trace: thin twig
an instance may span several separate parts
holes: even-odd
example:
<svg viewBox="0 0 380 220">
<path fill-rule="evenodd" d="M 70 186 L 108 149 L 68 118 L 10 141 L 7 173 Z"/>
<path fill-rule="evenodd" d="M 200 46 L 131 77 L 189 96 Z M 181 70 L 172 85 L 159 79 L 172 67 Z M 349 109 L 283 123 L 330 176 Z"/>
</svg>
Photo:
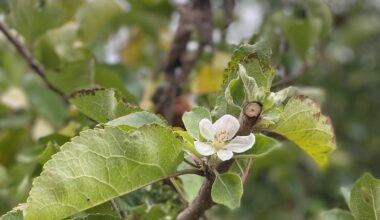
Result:
<svg viewBox="0 0 380 220">
<path fill-rule="evenodd" d="M 183 204 L 185 208 L 189 206 L 189 203 L 186 198 L 184 194 L 180 188 L 177 183 L 176 183 L 174 178 L 171 178 L 169 179 L 171 184 L 177 193 L 179 197 L 179 198 Z"/>
<path fill-rule="evenodd" d="M 29 65 L 42 79 L 50 89 L 66 99 L 65 94 L 63 93 L 52 85 L 47 79 L 45 70 L 42 65 L 37 62 L 33 57 L 31 52 L 24 46 L 16 36 L 13 36 L 4 23 L 0 22 L 0 30 L 5 36 L 8 40 L 16 49 L 19 53 L 26 61 Z"/>
<path fill-rule="evenodd" d="M 166 177 L 165 179 L 177 177 L 183 175 L 189 174 L 193 174 L 201 176 L 205 176 L 204 175 L 203 171 L 202 171 L 198 169 L 191 168 L 189 169 L 185 169 L 177 172 L 173 174 Z"/>
<path fill-rule="evenodd" d="M 185 157 L 184 162 L 185 162 L 191 166 L 195 168 L 199 168 L 199 166 L 198 166 L 187 159 Z"/>
<path fill-rule="evenodd" d="M 120 218 L 120 219 L 124 219 L 125 218 L 125 214 L 124 211 L 119 209 L 115 201 L 113 199 L 109 201 L 110 204 L 113 210 L 118 213 L 118 214 Z"/>
<path fill-rule="evenodd" d="M 244 186 L 247 180 L 247 178 L 249 174 L 249 172 L 252 166 L 252 162 L 253 160 L 251 157 L 250 160 L 249 158 L 243 174 L 242 177 L 242 182 Z"/>
<path fill-rule="evenodd" d="M 301 77 L 306 73 L 309 68 L 309 66 L 305 63 L 301 69 L 296 73 L 295 74 L 286 76 L 282 79 L 277 82 L 272 84 L 272 88 L 278 88 L 287 85 Z"/>
</svg>

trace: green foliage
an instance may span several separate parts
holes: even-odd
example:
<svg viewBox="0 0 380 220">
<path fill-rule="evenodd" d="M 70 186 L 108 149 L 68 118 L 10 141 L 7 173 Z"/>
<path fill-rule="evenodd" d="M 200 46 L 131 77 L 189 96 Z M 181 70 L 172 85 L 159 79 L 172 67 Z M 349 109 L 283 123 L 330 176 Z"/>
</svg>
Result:
<svg viewBox="0 0 380 220">
<path fill-rule="evenodd" d="M 55 93 L 51 91 L 46 89 L 46 87 L 42 87 L 35 82 L 32 81 L 27 83 L 25 86 L 25 90 L 30 102 L 30 104 L 34 111 L 41 117 L 45 119 L 55 126 L 59 127 L 63 126 L 68 117 L 68 113 L 64 102 L 62 98 Z"/>
<path fill-rule="evenodd" d="M 189 112 L 185 112 L 183 116 L 183 121 L 187 131 L 189 134 L 189 135 L 198 140 L 202 139 L 201 138 L 200 132 L 199 129 L 199 122 L 203 119 L 209 119 L 211 122 L 211 117 L 210 112 L 206 109 L 202 107 L 198 107 L 193 109 Z"/>
<path fill-rule="evenodd" d="M 253 99 L 249 94 L 242 95 L 242 91 L 251 93 L 251 89 L 254 88 L 264 90 L 263 92 L 269 91 L 274 75 L 274 70 L 270 62 L 271 49 L 266 41 L 256 43 L 255 45 L 242 44 L 235 50 L 230 62 L 225 72 L 225 79 L 223 83 L 222 88 L 218 95 L 213 113 L 213 117 L 218 118 L 225 114 L 230 114 L 238 116 L 240 112 L 240 108 L 232 103 L 233 100 L 238 99 L 238 103 L 242 103 L 242 100 Z M 240 76 L 243 83 L 237 84 Z M 245 90 L 241 90 L 241 85 L 244 84 Z M 240 63 L 244 68 L 238 68 Z M 246 69 L 246 75 L 244 69 Z"/>
<path fill-rule="evenodd" d="M 182 159 L 182 141 L 168 129 L 158 126 L 147 126 L 125 133 L 117 128 L 110 127 L 103 129 L 85 130 L 70 142 L 62 146 L 61 151 L 45 164 L 44 169 L 39 177 L 35 179 L 28 201 L 25 218 L 26 220 L 41 219 L 62 219 L 99 204 L 137 189 L 164 178 L 174 173 Z"/>
<path fill-rule="evenodd" d="M 83 113 L 94 120 L 101 123 L 105 123 L 111 120 L 125 115 L 129 113 L 135 111 L 132 109 L 128 109 L 123 102 L 118 100 L 115 95 L 116 95 L 114 90 L 102 89 L 95 89 L 93 90 L 86 90 L 80 91 L 76 93 L 70 98 L 70 102 L 72 103 Z"/>
<path fill-rule="evenodd" d="M 186 158 L 191 161 L 196 157 L 201 158 L 194 146 L 195 139 L 199 139 L 199 121 L 204 118 L 212 119 L 207 109 L 212 109 L 213 121 L 228 113 L 238 117 L 246 101 L 257 101 L 263 105 L 263 111 L 254 129 L 256 145 L 246 152 L 234 155 L 234 166 L 225 174 L 220 174 L 215 183 L 221 192 L 213 195 L 215 201 L 230 208 L 237 208 L 242 192 L 240 176 L 249 157 L 253 162 L 252 171 L 245 190 L 240 209 L 228 212 L 223 205 L 209 210 L 206 217 L 218 219 L 336 219 L 375 219 L 378 214 L 378 181 L 368 174 L 363 176 L 352 189 L 346 188 L 345 198 L 352 214 L 340 209 L 327 210 L 334 206 L 342 208 L 344 200 L 339 194 L 340 184 L 346 184 L 366 170 L 370 170 L 375 176 L 379 176 L 379 116 L 379 70 L 380 44 L 378 38 L 380 27 L 379 7 L 376 1 L 297 0 L 291 1 L 261 0 L 254 1 L 247 0 L 237 1 L 232 23 L 229 28 L 225 28 L 225 15 L 220 4 L 211 0 L 215 36 L 221 35 L 220 40 L 213 42 L 213 53 L 206 52 L 199 57 L 184 90 L 178 94 L 192 105 L 200 106 L 184 114 L 183 119 L 186 130 L 174 128 L 160 116 L 153 113 L 154 107 L 150 101 L 155 88 L 164 82 L 163 77 L 158 78 L 175 33 L 172 29 L 178 17 L 175 12 L 178 7 L 168 0 L 64 0 L 0 0 L 0 12 L 2 20 L 44 69 L 49 83 L 66 95 L 61 97 L 52 91 L 38 77 L 5 37 L 0 38 L 0 216 L 27 199 L 33 178 L 37 177 L 30 196 L 27 219 L 60 219 L 70 215 L 72 219 L 118 219 L 117 214 L 107 202 L 112 198 L 129 219 L 173 219 L 183 208 L 174 190 L 162 182 L 150 184 L 174 173 L 178 164 L 184 165 L 182 151 L 188 154 Z M 196 196 L 204 177 L 190 174 L 175 180 L 190 202 Z M 250 33 L 249 23 L 243 22 L 248 14 L 255 14 L 255 21 L 263 21 L 259 29 Z M 122 149 L 132 153 L 128 157 L 135 157 L 153 167 L 143 165 L 131 167 L 134 162 L 124 162 Z M 180 126 L 181 113 L 190 107 L 178 102 L 175 110 L 176 126 Z M 11 211 L 0 219 L 23 219 L 22 211 Z M 330 120 L 321 113 L 321 107 L 332 117 L 337 136 L 333 132 Z M 200 78 L 204 87 L 201 96 L 193 84 Z M 250 40 L 235 47 L 231 43 L 234 37 Z M 322 107 L 307 98 L 294 97 L 295 94 L 309 95 L 320 102 Z M 208 169 L 209 158 L 203 158 L 199 170 L 204 171 Z M 11 88 L 17 88 L 22 95 L 6 97 Z M 327 170 L 323 173 L 317 170 L 308 156 Z M 105 156 L 116 151 L 121 158 L 105 160 Z M 221 76 L 220 71 L 226 66 L 223 85 L 219 85 Z M 284 141 L 283 137 L 293 142 L 307 153 L 302 153 L 294 145 Z M 21 106 L 15 107 L 8 101 L 24 101 Z M 199 43 L 199 35 L 191 35 L 192 43 Z M 340 146 L 333 155 L 336 137 Z M 78 177 L 82 172 L 97 178 Z M 109 178 L 117 181 L 108 182 L 106 169 L 111 170 Z M 301 85 L 300 89 L 288 87 L 284 84 Z M 125 171 L 125 182 L 118 171 Z M 255 8 L 259 13 L 245 13 Z M 111 191 L 110 186 L 115 186 L 118 192 Z M 229 195 L 226 189 L 238 192 Z M 162 173 L 157 167 L 166 167 Z M 277 85 L 284 80 L 290 83 Z M 227 58 L 219 59 L 221 53 Z"/>
<path fill-rule="evenodd" d="M 78 6 L 82 4 L 82 0 L 75 0 L 59 1 L 59 2 L 51 0 L 44 1 L 34 0 L 27 1 L 21 0 L 17 0 L 13 1 L 8 1 L 9 6 L 11 14 L 9 16 L 10 23 L 26 38 L 29 43 L 31 43 L 39 36 L 50 29 L 57 27 L 61 25 L 65 22 L 69 20 L 74 14 L 75 10 Z M 56 19 L 51 19 L 53 17 Z"/>
<path fill-rule="evenodd" d="M 231 209 L 234 209 L 240 207 L 240 201 L 243 194 L 243 189 L 242 182 L 240 176 L 237 175 L 233 173 L 225 173 L 223 174 L 219 174 L 217 175 L 212 187 L 211 195 L 214 202 L 225 205 Z"/>
<path fill-rule="evenodd" d="M 380 180 L 374 178 L 374 177 L 367 173 L 362 176 L 353 186 L 351 192 L 351 196 L 349 206 L 351 210 L 352 214 L 357 220 L 374 219 L 380 219 Z"/>
<path fill-rule="evenodd" d="M 21 210 L 13 210 L 0 217 L 1 220 L 23 220 L 23 214 Z"/>
<path fill-rule="evenodd" d="M 117 220 L 120 218 L 111 215 L 103 214 L 87 214 L 89 215 L 78 217 L 72 218 L 72 220 Z"/>
<path fill-rule="evenodd" d="M 192 175 L 185 175 L 180 177 L 183 183 L 184 192 L 187 200 L 191 203 L 198 194 L 198 192 L 203 182 L 203 178 L 199 176 L 191 174 Z"/>
<path fill-rule="evenodd" d="M 144 111 L 140 111 L 142 112 L 134 112 L 124 116 L 115 119 L 108 122 L 107 125 L 116 126 L 125 126 L 138 128 L 144 125 L 151 124 L 157 124 L 162 126 L 166 126 L 167 125 L 165 121 L 163 119 L 156 115 L 152 113 Z"/>
<path fill-rule="evenodd" d="M 68 95 L 78 90 L 83 89 L 88 89 L 95 86 L 94 77 L 94 69 L 93 71 L 94 61 L 92 60 L 82 60 L 74 62 L 68 64 L 62 69 L 56 69 L 48 71 L 47 78 L 49 82 L 57 88 L 64 93 Z"/>
</svg>

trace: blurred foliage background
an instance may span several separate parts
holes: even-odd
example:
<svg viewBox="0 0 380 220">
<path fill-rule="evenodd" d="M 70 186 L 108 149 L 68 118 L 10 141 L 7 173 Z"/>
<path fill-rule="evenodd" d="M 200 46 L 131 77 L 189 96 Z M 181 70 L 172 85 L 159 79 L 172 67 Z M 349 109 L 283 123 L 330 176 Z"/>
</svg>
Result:
<svg viewBox="0 0 380 220">
<path fill-rule="evenodd" d="M 367 171 L 380 178 L 380 124 L 380 21 L 380 2 L 376 0 L 304 0 L 236 0 L 233 12 L 233 20 L 226 29 L 223 1 L 212 1 L 213 23 L 213 47 L 208 48 L 195 65 L 181 97 L 187 106 L 196 104 L 213 107 L 215 100 L 215 94 L 223 81 L 223 72 L 235 46 L 242 42 L 253 43 L 262 38 L 272 42 L 273 62 L 278 69 L 275 81 L 282 82 L 275 90 L 287 84 L 299 87 L 300 93 L 308 95 L 321 102 L 325 113 L 331 116 L 337 137 L 338 148 L 332 155 L 329 168 L 321 172 L 307 156 L 289 142 L 284 142 L 283 147 L 267 156 L 254 161 L 252 173 L 246 186 L 241 209 L 232 211 L 220 206 L 213 208 L 208 214 L 209 219 L 318 219 L 321 211 L 333 208 L 348 209 L 340 188 L 351 185 L 363 172 Z M 26 200 L 34 176 L 38 176 L 43 164 L 66 142 L 82 130 L 94 127 L 95 123 L 84 116 L 66 102 L 62 95 L 67 97 L 77 90 L 103 87 L 116 89 L 119 96 L 146 109 L 155 110 L 151 98 L 162 79 L 160 68 L 165 61 L 179 20 L 179 15 L 175 8 L 188 1 L 150 0 L 0 0 L 0 18 L 32 53 L 36 60 L 44 66 L 47 80 L 61 95 L 51 90 L 31 68 L 4 36 L 0 34 L 0 215 Z M 151 203 L 173 200 L 170 194 L 158 199 L 160 192 L 151 192 L 145 197 L 154 198 Z M 187 46 L 190 51 L 198 47 L 197 35 Z M 124 201 L 134 200 L 133 194 Z M 127 210 L 133 209 L 126 204 Z"/>
</svg>

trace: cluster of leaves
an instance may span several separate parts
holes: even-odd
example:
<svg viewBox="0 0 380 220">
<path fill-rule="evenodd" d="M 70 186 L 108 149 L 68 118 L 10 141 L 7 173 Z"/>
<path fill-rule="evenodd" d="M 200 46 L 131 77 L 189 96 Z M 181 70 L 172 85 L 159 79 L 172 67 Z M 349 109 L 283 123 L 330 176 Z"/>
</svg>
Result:
<svg viewBox="0 0 380 220">
<path fill-rule="evenodd" d="M 211 191 L 213 200 L 232 209 L 239 207 L 243 192 L 242 167 L 249 158 L 255 158 L 255 171 L 279 161 L 298 160 L 293 158 L 296 153 L 267 134 L 279 134 L 296 144 L 322 168 L 326 167 L 329 153 L 335 148 L 335 139 L 329 119 L 321 113 L 320 107 L 311 99 L 298 94 L 306 94 L 302 89 L 287 88 L 279 91 L 271 89 L 278 65 L 292 73 L 316 62 L 315 48 L 326 39 L 332 25 L 332 15 L 323 1 L 309 0 L 292 6 L 291 13 L 286 10 L 278 10 L 266 18 L 260 35 L 251 38 L 255 45 L 243 44 L 237 47 L 222 78 L 220 63 L 224 64 L 229 51 L 217 51 L 212 62 L 205 61 L 194 81 L 193 92 L 199 95 L 198 103 L 208 108 L 197 107 L 183 116 L 186 131 L 171 127 L 160 116 L 133 106 L 126 106 L 124 102 L 141 103 L 143 86 L 138 83 L 143 72 L 146 67 L 153 69 L 157 58 L 168 46 L 163 37 L 169 32 L 156 27 L 167 27 L 173 7 L 168 1 L 127 1 L 101 0 L 93 1 L 13 0 L 2 6 L 5 13 L 5 18 L 11 27 L 21 35 L 33 54 L 45 66 L 47 79 L 54 87 L 70 98 L 68 103 L 61 97 L 46 88 L 36 76 L 23 74 L 27 71 L 27 66 L 4 39 L 0 39 L 1 57 L 0 87 L 7 95 L 16 93 L 17 99 L 27 99 L 13 107 L 2 97 L 0 110 L 0 213 L 6 212 L 16 204 L 24 202 L 29 193 L 27 203 L 4 215 L 1 219 L 63 219 L 118 219 L 117 212 L 106 202 L 112 200 L 120 209 L 128 214 L 128 218 L 157 219 L 176 215 L 182 208 L 171 188 L 161 182 L 187 168 L 183 161 L 191 153 L 200 158 L 192 142 L 200 137 L 198 123 L 202 118 L 217 119 L 226 114 L 238 117 L 246 102 L 260 102 L 263 106 L 262 118 L 255 127 L 256 143 L 252 150 L 238 155 L 232 168 L 226 173 L 218 174 Z M 348 204 L 352 214 L 339 210 L 325 212 L 321 215 L 327 219 L 351 218 L 364 219 L 376 219 L 379 215 L 379 182 L 366 174 L 353 186 Z M 109 64 L 103 46 L 111 35 L 117 31 L 121 33 L 125 25 L 129 28 L 129 43 L 119 52 L 126 65 Z M 193 201 L 204 178 L 190 173 L 175 180 L 183 190 L 188 201 Z M 344 37 L 354 35 L 341 33 L 342 42 L 356 41 Z M 259 185 L 252 198 L 261 199 Z M 289 48 L 286 52 L 281 51 L 284 40 Z M 53 134 L 46 136 L 42 131 L 46 129 Z"/>
<path fill-rule="evenodd" d="M 203 108 L 198 108 L 184 115 L 185 131 L 176 133 L 165 121 L 158 116 L 135 107 L 128 107 L 116 97 L 114 90 L 104 89 L 80 91 L 71 96 L 70 100 L 81 112 L 99 123 L 103 128 L 88 129 L 81 132 L 79 136 L 66 143 L 45 164 L 42 172 L 33 182 L 24 213 L 25 219 L 38 219 L 42 216 L 46 219 L 63 219 L 160 180 L 176 176 L 177 168 L 184 159 L 184 152 L 191 152 L 197 156 L 191 138 L 199 138 L 199 121 L 204 118 L 212 119 L 209 111 Z M 275 115 L 276 121 L 266 122 L 265 118 L 257 125 L 283 135 L 296 143 L 314 158 L 320 166 L 324 166 L 329 152 L 334 149 L 332 126 L 309 98 L 296 96 L 288 100 L 284 92 L 273 93 L 269 91 L 274 72 L 270 62 L 270 50 L 263 41 L 255 45 L 241 45 L 236 51 L 226 72 L 225 88 L 221 91 L 214 111 L 215 116 L 227 114 L 238 116 L 241 108 L 234 101 L 243 97 L 244 103 L 253 101 L 263 103 L 263 117 L 272 109 L 276 107 Z M 211 194 L 214 201 L 232 208 L 239 207 L 242 191 L 242 182 L 239 173 L 229 172 L 218 175 L 213 185 Z M 253 157 L 257 157 L 278 144 L 272 138 L 261 135 L 252 151 L 241 155 L 243 160 Z M 246 72 L 241 63 L 244 63 L 251 68 Z M 238 89 L 234 84 L 240 83 L 241 91 L 233 91 Z M 269 142 L 273 146 L 266 146 Z M 235 112 L 233 108 L 240 109 Z M 180 138 L 179 134 L 185 137 Z"/>
</svg>

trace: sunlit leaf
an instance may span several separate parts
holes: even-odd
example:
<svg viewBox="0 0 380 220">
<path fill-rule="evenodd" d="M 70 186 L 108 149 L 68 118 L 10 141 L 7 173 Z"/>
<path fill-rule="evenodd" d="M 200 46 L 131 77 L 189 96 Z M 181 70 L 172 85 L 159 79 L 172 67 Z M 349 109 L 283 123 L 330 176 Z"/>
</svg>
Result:
<svg viewBox="0 0 380 220">
<path fill-rule="evenodd" d="M 290 99 L 284 108 L 284 109 L 278 122 L 269 128 L 271 130 L 287 138 L 296 144 L 315 160 L 320 167 L 325 167 L 327 164 L 329 154 L 336 148 L 335 141 L 335 136 L 330 119 L 322 114 L 319 106 L 315 102 L 308 98 L 303 96 L 298 96 Z"/>
<path fill-rule="evenodd" d="M 60 152 L 53 156 L 52 160 L 46 163 L 40 177 L 36 178 L 29 196 L 25 219 L 29 220 L 40 219 L 52 220 L 61 219 L 95 206 L 113 198 L 140 188 L 174 173 L 183 157 L 182 148 L 182 141 L 168 129 L 158 126 L 145 126 L 127 133 L 113 127 L 83 131 L 80 136 L 75 138 L 70 142 L 63 145 Z"/>
<path fill-rule="evenodd" d="M 147 111 L 143 111 L 139 112 L 135 112 L 115 119 L 108 122 L 107 125 L 116 126 L 125 126 L 136 127 L 136 128 L 149 124 L 157 124 L 162 126 L 166 126 L 167 125 L 165 121 L 154 113 L 146 112 Z"/>
<path fill-rule="evenodd" d="M 76 93 L 70 98 L 70 102 L 74 104 L 81 112 L 98 122 L 104 123 L 116 118 L 123 116 L 134 111 L 133 109 L 127 107 L 123 102 L 118 100 L 115 96 L 115 91 L 107 89 L 96 89 L 92 90 L 86 90 L 80 91 Z"/>
</svg>

